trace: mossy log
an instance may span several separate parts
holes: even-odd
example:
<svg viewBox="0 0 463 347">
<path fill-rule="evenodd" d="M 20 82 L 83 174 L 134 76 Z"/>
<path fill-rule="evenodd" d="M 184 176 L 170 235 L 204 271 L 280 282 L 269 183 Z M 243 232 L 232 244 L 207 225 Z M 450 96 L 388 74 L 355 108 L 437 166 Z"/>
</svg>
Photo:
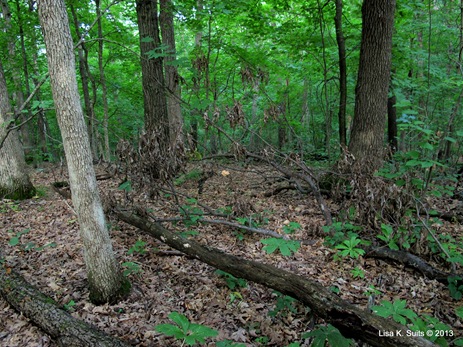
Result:
<svg viewBox="0 0 463 347">
<path fill-rule="evenodd" d="M 274 266 L 240 258 L 223 252 L 217 249 L 202 245 L 194 240 L 188 239 L 168 230 L 157 223 L 153 223 L 133 213 L 116 208 L 115 213 L 118 218 L 123 221 L 137 227 L 170 246 L 190 256 L 237 277 L 258 283 L 281 292 L 298 300 L 310 308 L 312 312 L 338 328 L 345 337 L 363 341 L 372 346 L 403 346 L 418 347 L 435 346 L 432 342 L 420 337 L 413 337 L 407 336 L 407 328 L 391 320 L 380 317 L 343 300 L 315 281 L 278 268 Z M 384 337 L 385 332 L 393 332 L 392 336 Z"/>
<path fill-rule="evenodd" d="M 68 347 L 128 347 L 129 345 L 114 337 L 109 336 L 84 322 L 73 317 L 63 309 L 52 299 L 42 293 L 26 281 L 22 276 L 5 266 L 0 266 L 0 294 L 9 304 L 48 334 L 57 342 L 59 346 Z"/>
</svg>

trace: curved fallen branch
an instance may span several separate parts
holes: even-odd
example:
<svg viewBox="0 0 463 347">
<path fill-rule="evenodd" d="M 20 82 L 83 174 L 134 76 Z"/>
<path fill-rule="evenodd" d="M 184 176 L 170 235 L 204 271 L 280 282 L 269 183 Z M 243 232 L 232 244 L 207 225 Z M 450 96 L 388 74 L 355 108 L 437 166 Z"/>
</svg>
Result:
<svg viewBox="0 0 463 347">
<path fill-rule="evenodd" d="M 448 273 L 435 268 L 419 257 L 408 252 L 404 251 L 396 250 L 392 250 L 386 247 L 377 247 L 379 248 L 366 249 L 365 257 L 394 260 L 404 265 L 414 269 L 420 272 L 428 278 L 435 280 L 448 286 L 448 276 L 458 276 L 463 277 L 463 274 Z"/>
<path fill-rule="evenodd" d="M 128 347 L 129 345 L 114 337 L 109 336 L 84 322 L 73 317 L 68 313 L 57 305 L 54 300 L 39 291 L 31 285 L 20 275 L 14 272 L 12 269 L 5 266 L 0 266 L 0 294 L 9 304 L 48 334 L 61 346 L 66 347 Z"/>
<path fill-rule="evenodd" d="M 420 337 L 411 337 L 406 335 L 407 328 L 392 321 L 378 316 L 357 307 L 343 300 L 318 283 L 303 277 L 270 265 L 243 259 L 223 252 L 217 249 L 202 245 L 194 240 L 187 239 L 166 229 L 159 224 L 151 222 L 134 214 L 116 208 L 114 212 L 119 219 L 137 227 L 170 246 L 206 263 L 216 268 L 227 272 L 237 277 L 259 283 L 296 299 L 312 309 L 314 313 L 323 318 L 337 328 L 346 337 L 361 340 L 373 346 L 391 346 L 416 347 L 435 346 L 432 342 Z M 393 331 L 395 336 L 387 337 L 381 336 L 381 332 Z M 402 335 L 394 333 L 401 330 Z"/>
</svg>

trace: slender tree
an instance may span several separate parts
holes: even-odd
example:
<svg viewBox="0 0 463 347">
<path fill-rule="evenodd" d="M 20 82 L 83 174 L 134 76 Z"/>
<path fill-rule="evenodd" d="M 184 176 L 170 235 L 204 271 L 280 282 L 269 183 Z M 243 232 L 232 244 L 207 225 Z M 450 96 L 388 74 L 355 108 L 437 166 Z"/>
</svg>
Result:
<svg viewBox="0 0 463 347">
<path fill-rule="evenodd" d="M 9 66 L 14 67 L 11 71 L 12 78 L 14 85 L 14 89 L 12 93 L 12 97 L 17 108 L 24 103 L 25 98 L 23 88 L 23 83 L 21 77 L 21 69 L 25 65 L 20 66 L 21 61 L 15 58 L 17 56 L 16 41 L 17 34 L 15 29 L 13 32 L 12 18 L 12 14 L 7 0 L 1 0 L 2 12 L 5 23 L 5 28 L 8 34 L 8 38 L 7 42 Z M 21 138 L 24 145 L 24 149 L 28 155 L 33 147 L 31 131 L 29 124 L 27 122 L 20 130 Z M 19 116 L 22 122 L 27 119 L 27 113 L 21 113 Z M 22 21 L 18 20 L 18 24 L 22 25 Z M 20 34 L 20 42 L 22 42 L 23 38 Z"/>
<path fill-rule="evenodd" d="M 101 12 L 100 4 L 100 0 L 95 0 L 96 12 L 97 17 L 98 37 L 98 56 L 99 76 L 99 80 L 102 90 L 103 114 L 103 134 L 104 144 L 103 157 L 106 161 L 110 162 L 109 130 L 108 128 L 109 116 L 109 109 L 107 93 L 107 86 L 105 73 L 104 69 L 103 54 L 104 45 Z"/>
<path fill-rule="evenodd" d="M 162 42 L 168 51 L 165 57 L 165 79 L 167 91 L 167 101 L 171 141 L 174 145 L 178 141 L 182 142 L 183 138 L 182 133 L 183 122 L 180 103 L 181 98 L 180 79 L 175 63 L 176 57 L 176 48 L 174 26 L 174 18 L 173 14 L 174 8 L 171 0 L 160 0 L 160 23 Z"/>
<path fill-rule="evenodd" d="M 338 47 L 339 65 L 339 81 L 340 97 L 338 115 L 339 135 L 339 139 L 341 147 L 346 147 L 347 145 L 346 117 L 347 95 L 347 76 L 346 53 L 345 42 L 342 25 L 342 18 L 343 12 L 342 8 L 343 4 L 343 0 L 335 0 L 336 10 L 335 18 L 336 38 Z"/>
<path fill-rule="evenodd" d="M 378 1 L 374 0 L 364 0 L 362 8 L 362 37 L 360 55 L 360 60 L 356 90 L 355 109 L 351 137 L 349 145 L 349 150 L 354 156 L 359 164 L 363 166 L 365 172 L 376 170 L 381 165 L 384 149 L 384 133 L 387 110 L 387 103 L 391 64 L 392 36 L 394 20 L 395 0 Z"/>
<path fill-rule="evenodd" d="M 127 292 L 129 286 L 127 281 L 120 271 L 112 247 L 99 194 L 95 175 L 92 163 L 92 158 L 87 131 L 79 96 L 76 77 L 73 44 L 64 0 L 41 0 L 38 2 L 39 16 L 42 27 L 47 53 L 51 87 L 68 167 L 73 204 L 77 213 L 84 250 L 84 258 L 86 265 L 91 301 L 97 304 L 107 302 L 114 302 Z"/>
<path fill-rule="evenodd" d="M 158 132 L 167 139 L 169 138 L 169 122 L 163 66 L 163 57 L 162 57 L 157 4 L 157 0 L 137 0 L 136 7 L 140 39 L 142 78 L 145 111 L 144 109 L 145 125 L 146 133 Z"/>
<path fill-rule="evenodd" d="M 91 101 L 89 84 L 90 82 L 90 72 L 88 66 L 88 50 L 85 41 L 81 41 L 77 47 L 78 55 L 78 64 L 81 82 L 84 101 L 84 109 L 87 120 L 87 125 L 92 154 L 94 160 L 98 159 L 98 148 L 95 133 L 96 126 L 95 121 L 94 103 Z M 78 20 L 76 8 L 71 2 L 69 5 L 70 8 L 77 37 L 80 38 L 82 34 L 80 29 L 82 24 Z"/>
<path fill-rule="evenodd" d="M 12 130 L 6 135 L 8 125 L 12 119 L 12 110 L 7 90 L 6 82 L 1 61 L 0 62 L 0 139 L 3 139 L 5 135 L 7 136 L 2 146 L 0 146 L 0 198 L 21 199 L 26 199 L 31 197 L 35 194 L 35 190 L 30 180 L 27 172 L 23 149 L 19 139 L 17 130 Z"/>
</svg>

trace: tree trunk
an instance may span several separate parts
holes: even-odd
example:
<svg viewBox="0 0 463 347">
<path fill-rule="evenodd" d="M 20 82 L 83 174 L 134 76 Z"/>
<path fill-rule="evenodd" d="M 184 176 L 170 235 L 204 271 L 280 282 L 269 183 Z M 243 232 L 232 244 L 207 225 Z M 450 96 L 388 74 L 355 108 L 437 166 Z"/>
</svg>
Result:
<svg viewBox="0 0 463 347">
<path fill-rule="evenodd" d="M 359 308 L 343 300 L 316 282 L 273 266 L 244 259 L 225 253 L 217 249 L 202 245 L 196 241 L 184 238 L 164 228 L 159 224 L 150 222 L 133 214 L 118 210 L 116 214 L 120 219 L 141 229 L 157 239 L 182 252 L 206 263 L 216 268 L 229 273 L 235 276 L 261 284 L 294 298 L 311 308 L 312 312 L 338 328 L 345 337 L 361 340 L 373 346 L 389 346 L 393 347 L 400 346 L 413 346 L 417 347 L 434 346 L 432 342 L 420 337 L 412 337 L 406 336 L 407 328 L 398 324 L 391 320 L 386 319 Z M 403 336 L 395 335 L 387 338 L 381 337 L 379 333 L 386 331 L 401 331 Z"/>
<path fill-rule="evenodd" d="M 109 133 L 108 125 L 109 117 L 109 111 L 107 95 L 107 88 L 104 69 L 103 62 L 103 38 L 100 3 L 100 0 L 95 0 L 97 20 L 98 32 L 98 55 L 99 77 L 99 81 L 101 85 L 102 89 L 103 116 L 103 138 L 104 142 L 103 149 L 103 157 L 106 162 L 110 162 L 110 156 Z"/>
<path fill-rule="evenodd" d="M 9 304 L 48 334 L 57 342 L 59 346 L 68 347 L 128 347 L 129 345 L 124 343 L 116 338 L 109 336 L 84 322 L 73 317 L 57 305 L 53 300 L 42 293 L 25 281 L 23 277 L 16 273 L 6 266 L 0 266 L 0 294 Z"/>
<path fill-rule="evenodd" d="M 9 66 L 11 67 L 11 74 L 14 85 L 14 90 L 12 93 L 12 97 L 15 103 L 15 108 L 19 108 L 24 103 L 23 82 L 20 73 L 22 67 L 19 63 L 20 61 L 14 57 L 17 57 L 16 50 L 16 38 L 18 34 L 12 30 L 11 21 L 11 13 L 7 0 L 2 0 L 1 2 L 4 21 L 8 39 L 7 41 Z M 22 150 L 29 156 L 33 146 L 30 126 L 27 122 L 19 131 L 24 146 Z M 22 123 L 28 118 L 27 113 L 20 112 L 19 117 Z"/>
<path fill-rule="evenodd" d="M 93 104 L 90 97 L 89 82 L 89 71 L 87 68 L 88 63 L 87 61 L 88 53 L 85 42 L 81 42 L 77 47 L 78 55 L 78 64 L 81 81 L 83 95 L 85 108 L 84 108 L 87 119 L 88 134 L 92 151 L 92 156 L 94 160 L 98 159 L 98 155 L 97 146 L 95 142 L 95 136 L 93 135 L 94 127 L 94 123 L 95 116 Z M 80 31 L 81 24 L 79 22 L 75 8 L 75 7 L 71 2 L 70 8 L 73 19 L 75 29 L 78 39 L 82 35 Z"/>
<path fill-rule="evenodd" d="M 347 94 L 347 78 L 346 55 L 345 41 L 343 33 L 342 24 L 342 0 L 335 0 L 336 9 L 335 20 L 336 34 L 336 38 L 338 47 L 339 63 L 339 72 L 340 76 L 339 79 L 340 97 L 338 114 L 339 136 L 340 145 L 342 148 L 346 148 L 347 144 L 346 116 Z"/>
<path fill-rule="evenodd" d="M 392 35 L 394 20 L 395 0 L 378 1 L 374 0 L 364 0 L 362 8 L 362 38 L 360 54 L 360 60 L 356 90 L 355 110 L 349 149 L 361 166 L 364 172 L 373 172 L 381 165 L 384 154 L 384 139 L 385 117 L 387 113 L 387 99 L 390 76 L 392 41 Z"/>
<path fill-rule="evenodd" d="M 171 0 L 160 0 L 160 24 L 163 44 L 167 47 L 168 51 L 164 59 L 165 65 L 165 78 L 167 90 L 167 104 L 169 120 L 171 145 L 174 145 L 178 142 L 183 143 L 183 121 L 181 111 L 180 102 L 181 98 L 180 79 L 175 63 L 176 59 L 176 50 L 173 15 L 173 5 Z"/>
<path fill-rule="evenodd" d="M 388 130 L 388 140 L 389 146 L 391 153 L 395 153 L 398 148 L 398 141 L 397 137 L 398 135 L 397 122 L 396 101 L 396 97 L 394 93 L 390 97 L 388 97 L 387 108 Z"/>
<path fill-rule="evenodd" d="M 142 79 L 144 102 L 144 106 L 145 128 L 147 133 L 156 132 L 160 131 L 160 136 L 165 136 L 164 139 L 169 139 L 169 120 L 167 106 L 163 68 L 163 62 L 162 53 L 160 49 L 161 44 L 160 40 L 157 7 L 157 1 L 153 0 L 137 0 L 136 7 L 139 31 L 141 55 Z"/>
<path fill-rule="evenodd" d="M 90 300 L 96 304 L 108 302 L 115 302 L 128 291 L 129 285 L 126 278 L 121 273 L 113 251 L 98 190 L 96 179 L 92 163 L 92 159 L 87 131 L 78 92 L 72 39 L 69 26 L 64 0 L 40 0 L 38 3 L 39 17 L 44 35 L 50 76 L 51 87 L 68 167 L 73 204 L 77 213 L 84 247 L 84 258 L 86 266 L 90 292 Z"/>
<path fill-rule="evenodd" d="M 35 189 L 30 181 L 21 144 L 19 140 L 18 131 L 12 130 L 7 136 L 0 150 L 0 198 L 19 199 L 26 199 L 32 197 L 35 193 Z M 8 125 L 12 119 L 12 111 L 7 90 L 6 82 L 1 61 L 0 62 L 0 138 L 3 139 L 6 133 Z"/>
</svg>

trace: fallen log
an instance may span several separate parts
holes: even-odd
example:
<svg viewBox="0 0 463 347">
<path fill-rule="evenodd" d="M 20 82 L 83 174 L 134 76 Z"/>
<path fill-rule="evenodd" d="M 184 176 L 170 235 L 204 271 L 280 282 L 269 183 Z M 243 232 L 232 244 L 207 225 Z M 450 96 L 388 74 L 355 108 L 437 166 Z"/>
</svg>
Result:
<svg viewBox="0 0 463 347">
<path fill-rule="evenodd" d="M 157 223 L 153 223 L 144 218 L 116 207 L 113 212 L 121 220 L 139 228 L 150 235 L 172 247 L 190 256 L 200 260 L 216 268 L 241 278 L 261 284 L 297 299 L 310 308 L 314 313 L 333 325 L 346 337 L 363 341 L 373 346 L 392 346 L 415 347 L 436 346 L 431 342 L 421 337 L 415 337 L 407 336 L 407 328 L 391 320 L 386 319 L 359 308 L 341 299 L 317 282 L 278 268 L 274 266 L 240 258 L 223 252 L 217 249 L 202 245 L 194 240 L 187 239 L 166 229 Z M 394 336 L 384 337 L 386 331 L 390 335 Z"/>
<path fill-rule="evenodd" d="M 458 274 L 449 272 L 445 272 L 438 269 L 434 267 L 421 258 L 408 252 L 399 250 L 393 250 L 389 248 L 385 247 L 376 247 L 367 249 L 364 257 L 369 258 L 373 258 L 391 260 L 398 262 L 402 264 L 420 272 L 425 276 L 430 279 L 435 280 L 448 286 L 448 277 L 453 276 L 463 277 L 463 274 Z"/>
<path fill-rule="evenodd" d="M 73 317 L 67 312 L 61 308 L 49 297 L 45 295 L 27 282 L 22 276 L 5 266 L 0 266 L 0 294 L 9 304 L 48 334 L 57 342 L 59 346 L 68 347 L 128 347 L 129 345 L 114 337 L 108 335 L 91 326 L 84 322 Z"/>
</svg>

